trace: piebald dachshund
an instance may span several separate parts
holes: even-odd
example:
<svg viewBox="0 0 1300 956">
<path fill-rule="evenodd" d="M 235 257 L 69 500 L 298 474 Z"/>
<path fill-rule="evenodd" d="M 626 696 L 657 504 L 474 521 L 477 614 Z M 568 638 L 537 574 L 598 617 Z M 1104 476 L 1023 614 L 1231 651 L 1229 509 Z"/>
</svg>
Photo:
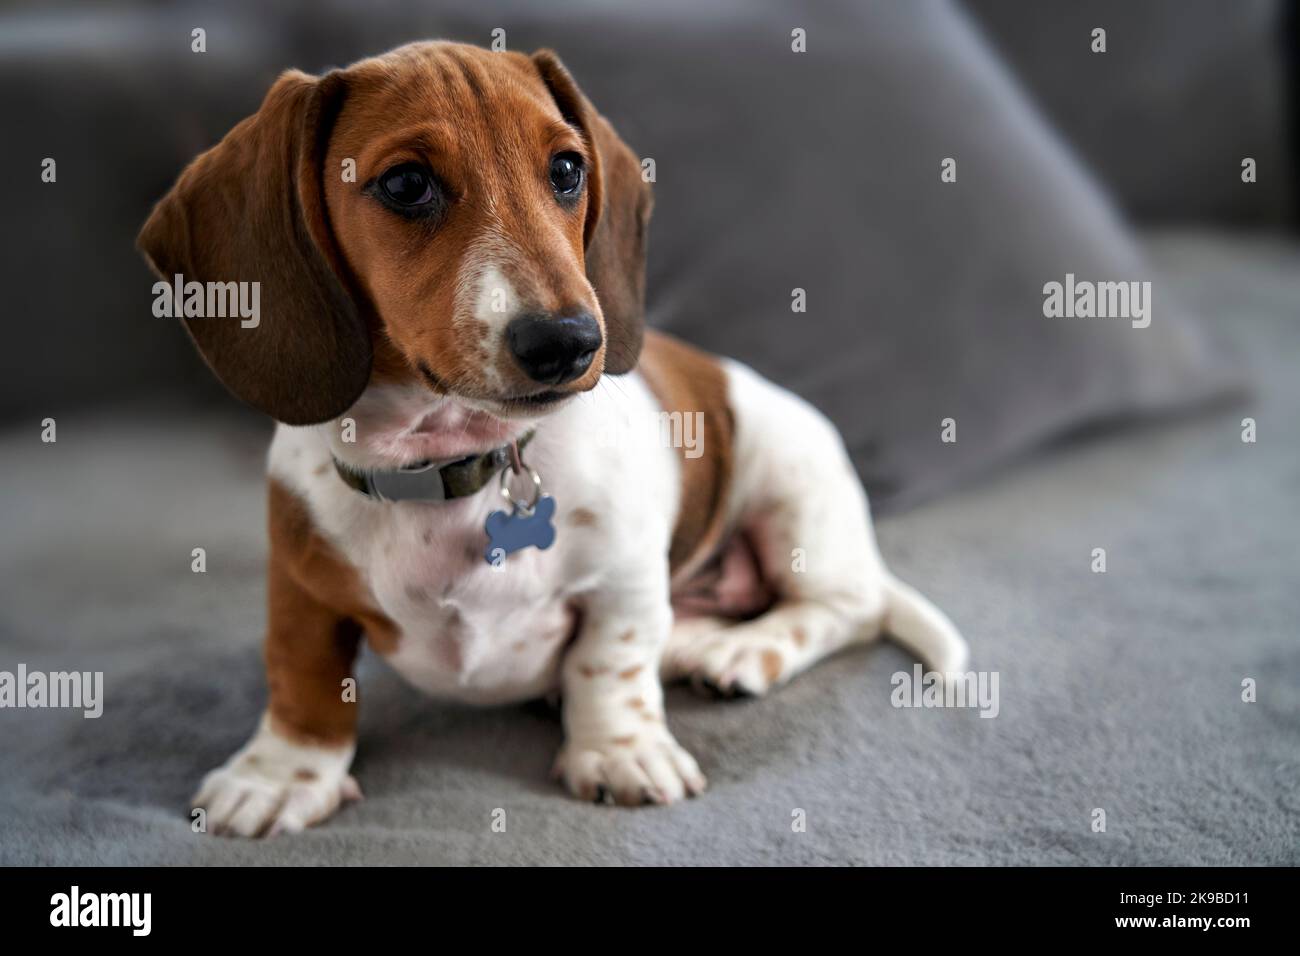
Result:
<svg viewBox="0 0 1300 956">
<path fill-rule="evenodd" d="M 877 550 L 865 495 L 835 428 L 811 406 L 744 367 L 643 329 L 644 268 L 651 193 L 640 163 L 549 50 L 528 56 L 435 41 L 412 44 L 319 77 L 289 70 L 273 85 L 260 109 L 187 167 L 144 225 L 138 245 L 166 282 L 259 282 L 262 317 L 257 324 L 181 313 L 197 349 L 229 391 L 279 422 L 269 451 L 268 707 L 249 743 L 205 778 L 195 799 L 213 831 L 249 835 L 294 831 L 323 820 L 361 791 L 351 774 L 357 713 L 351 678 L 361 639 L 415 685 L 439 697 L 488 705 L 560 694 L 564 735 L 554 774 L 578 798 L 623 804 L 668 803 L 703 790 L 707 780 L 666 724 L 662 682 L 683 678 L 721 695 L 760 695 L 842 647 L 890 633 L 941 673 L 965 667 L 966 646 L 947 617 L 888 573 Z"/>
</svg>

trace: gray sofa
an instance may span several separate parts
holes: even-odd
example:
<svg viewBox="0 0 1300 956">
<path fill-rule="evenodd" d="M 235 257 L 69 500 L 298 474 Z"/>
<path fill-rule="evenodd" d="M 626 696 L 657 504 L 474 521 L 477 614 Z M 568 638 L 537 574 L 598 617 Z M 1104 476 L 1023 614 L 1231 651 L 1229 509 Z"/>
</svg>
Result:
<svg viewBox="0 0 1300 956">
<path fill-rule="evenodd" d="M 1130 164 L 1109 165 L 1107 136 L 1058 107 L 1069 80 L 1025 53 L 1045 28 L 991 4 L 828 4 L 815 19 L 787 4 L 667 5 L 634 17 L 563 3 L 566 18 L 608 18 L 565 44 L 518 3 L 440 10 L 381 4 L 364 20 L 339 7 L 124 7 L 91 27 L 73 15 L 21 7 L 0 15 L 0 76 L 11 116 L 62 118 L 28 132 L 29 149 L 0 151 L 23 184 L 43 154 L 60 156 L 58 194 L 23 185 L 3 266 L 18 346 L 7 351 L 0 488 L 0 666 L 105 672 L 105 711 L 94 721 L 68 711 L 0 710 L 0 864 L 1296 864 L 1300 817 L 1300 597 L 1295 586 L 1300 433 L 1300 244 L 1295 240 L 1286 64 L 1273 45 L 1283 5 L 1245 4 L 1238 10 L 1097 7 L 1114 43 L 1179 19 L 1188 49 L 1223 36 L 1224 80 L 1254 91 L 1247 110 L 1227 96 L 1195 125 L 1234 140 L 1220 155 L 1268 157 L 1257 192 L 1223 185 L 1200 152 L 1147 142 Z M 913 662 L 889 642 L 843 653 L 764 700 L 720 703 L 672 689 L 668 719 L 712 779 L 705 796 L 673 807 L 628 811 L 576 803 L 546 779 L 560 724 L 546 704 L 478 711 L 426 700 L 371 655 L 364 657 L 358 777 L 368 798 L 308 833 L 258 844 L 191 833 L 186 802 L 199 778 L 245 740 L 266 699 L 259 654 L 265 556 L 262 461 L 270 426 L 211 386 L 179 330 L 148 317 L 149 281 L 130 248 L 131 232 L 185 161 L 252 107 L 277 67 L 319 67 L 421 35 L 474 36 L 499 21 L 525 45 L 553 44 L 624 133 L 662 157 L 650 277 L 652 321 L 705 345 L 738 354 L 836 416 L 878 503 L 880 546 L 892 567 L 942 605 L 969 638 L 976 668 L 1000 674 L 1000 713 L 891 707 L 891 676 Z M 1153 280 L 1162 309 L 1150 331 L 1045 325 L 1040 283 L 1069 269 Z M 804 92 L 851 68 L 866 71 L 839 98 L 770 100 L 750 118 L 741 93 L 788 44 L 790 22 L 809 24 L 810 56 Z M 808 184 L 821 172 L 854 185 L 841 214 L 761 175 L 789 161 Z M 1193 59 L 1162 64 L 1147 107 L 1161 111 L 1197 95 Z M 790 286 L 809 286 L 808 349 L 781 347 Z M 956 202 L 935 190 L 944 138 L 964 135 L 957 183 L 978 182 Z M 860 180 L 832 147 L 853 107 L 879 123 L 854 144 Z M 172 41 L 202 21 L 218 55 L 197 74 Z M 723 34 L 735 47 L 688 106 L 682 89 Z M 814 128 L 770 138 L 758 115 L 778 107 L 810 112 Z M 703 154 L 738 148 L 755 157 L 744 176 Z M 945 407 L 962 429 L 956 451 L 936 442 Z M 775 212 L 741 209 L 747 192 L 767 189 Z M 617 62 L 640 41 L 654 69 Z M 1167 171 L 1157 196 L 1132 167 Z M 43 418 L 56 418 L 58 442 L 41 442 Z M 195 546 L 208 553 L 207 573 L 190 572 Z M 77 160 L 102 135 L 98 165 Z M 1242 442 L 1243 418 L 1256 421 L 1257 441 Z M 1106 549 L 1106 573 L 1092 571 L 1094 548 Z M 735 108 L 711 114 L 708 95 Z"/>
</svg>

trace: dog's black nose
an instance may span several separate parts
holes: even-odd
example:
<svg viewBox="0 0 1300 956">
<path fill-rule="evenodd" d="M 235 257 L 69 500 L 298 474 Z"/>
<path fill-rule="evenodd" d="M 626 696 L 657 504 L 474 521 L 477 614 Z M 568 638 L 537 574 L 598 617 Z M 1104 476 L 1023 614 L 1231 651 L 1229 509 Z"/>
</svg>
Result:
<svg viewBox="0 0 1300 956">
<path fill-rule="evenodd" d="M 511 321 L 506 328 L 506 336 L 511 352 L 531 379 L 547 385 L 559 385 L 577 378 L 587 370 L 602 342 L 600 328 L 595 318 L 583 313 L 573 316 L 555 317 L 533 314 L 522 316 Z"/>
</svg>

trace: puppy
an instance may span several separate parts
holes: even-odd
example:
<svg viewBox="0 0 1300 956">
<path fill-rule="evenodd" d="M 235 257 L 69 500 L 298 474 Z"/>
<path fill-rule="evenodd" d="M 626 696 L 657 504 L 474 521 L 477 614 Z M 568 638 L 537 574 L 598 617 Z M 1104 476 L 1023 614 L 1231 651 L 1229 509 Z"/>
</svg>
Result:
<svg viewBox="0 0 1300 956">
<path fill-rule="evenodd" d="M 554 772 L 574 796 L 623 804 L 668 803 L 704 790 L 705 775 L 668 730 L 661 682 L 686 678 L 722 694 L 760 695 L 842 647 L 890 632 L 941 672 L 964 667 L 965 644 L 944 615 L 888 573 L 877 550 L 864 493 L 834 427 L 808 404 L 738 365 L 643 329 L 644 266 L 651 195 L 638 161 L 549 50 L 528 56 L 448 43 L 416 43 L 317 78 L 290 70 L 274 84 L 260 109 L 192 163 L 146 221 L 138 245 L 167 283 L 259 282 L 261 317 L 255 324 L 179 311 L 198 350 L 230 392 L 279 421 L 269 454 L 268 707 L 250 742 L 205 778 L 195 799 L 214 830 L 249 836 L 304 829 L 361 793 L 351 774 L 357 710 L 350 680 L 361 639 L 415 685 L 439 697 L 490 705 L 560 693 L 564 738 Z"/>
</svg>

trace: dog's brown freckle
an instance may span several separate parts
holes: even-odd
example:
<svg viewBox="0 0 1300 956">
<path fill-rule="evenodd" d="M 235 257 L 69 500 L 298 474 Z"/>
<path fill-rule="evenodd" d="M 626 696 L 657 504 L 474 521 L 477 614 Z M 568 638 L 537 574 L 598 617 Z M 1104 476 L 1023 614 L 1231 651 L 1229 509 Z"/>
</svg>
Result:
<svg viewBox="0 0 1300 956">
<path fill-rule="evenodd" d="M 433 531 L 430 529 L 426 529 L 421 536 L 421 540 L 424 545 L 431 545 L 433 541 Z"/>
<path fill-rule="evenodd" d="M 634 735 L 628 735 L 626 736 L 617 737 L 613 739 L 613 743 L 620 746 L 632 746 L 635 742 L 636 739 Z"/>
<path fill-rule="evenodd" d="M 608 668 L 601 666 L 594 666 L 583 664 L 579 668 L 580 673 L 585 677 L 590 678 L 608 673 Z"/>
<path fill-rule="evenodd" d="M 662 721 L 662 718 L 659 714 L 650 712 L 645 712 L 641 715 L 643 720 L 648 723 L 658 723 Z"/>
<path fill-rule="evenodd" d="M 527 647 L 527 642 L 520 640 L 522 641 L 516 641 L 512 646 L 512 650 L 518 653 L 525 651 Z"/>
<path fill-rule="evenodd" d="M 626 643 L 631 642 L 635 636 L 635 631 L 630 629 L 620 636 L 619 641 Z"/>
<path fill-rule="evenodd" d="M 329 468 L 329 462 L 327 461 L 317 466 L 312 472 L 317 476 L 322 476 L 326 474 Z"/>
<path fill-rule="evenodd" d="M 643 665 L 638 665 L 619 672 L 618 677 L 623 680 L 630 680 L 632 679 L 643 670 Z"/>
<path fill-rule="evenodd" d="M 805 630 L 801 627 L 795 627 L 793 630 L 793 640 L 797 647 L 804 647 L 807 642 L 807 635 Z"/>
<path fill-rule="evenodd" d="M 256 766 L 260 764 L 260 758 L 254 754 L 249 754 L 244 759 L 245 764 L 249 766 Z"/>
<path fill-rule="evenodd" d="M 644 699 L 641 697 L 636 697 L 627 701 L 627 706 L 634 709 L 638 709 L 644 707 L 645 703 Z"/>
<path fill-rule="evenodd" d="M 593 527 L 598 523 L 598 519 L 595 513 L 586 508 L 580 507 L 575 509 L 570 513 L 569 520 L 570 525 L 577 527 Z"/>
<path fill-rule="evenodd" d="M 300 768 L 295 770 L 293 779 L 304 782 L 311 782 L 318 779 L 318 774 L 313 770 L 306 768 Z"/>
<path fill-rule="evenodd" d="M 765 650 L 762 655 L 762 663 L 764 674 L 769 681 L 774 681 L 780 676 L 783 665 L 782 655 L 778 652 L 773 650 Z"/>
<path fill-rule="evenodd" d="M 408 599 L 417 603 L 426 603 L 429 599 L 429 595 L 427 589 L 421 586 L 415 585 L 407 585 L 404 590 Z"/>
</svg>

